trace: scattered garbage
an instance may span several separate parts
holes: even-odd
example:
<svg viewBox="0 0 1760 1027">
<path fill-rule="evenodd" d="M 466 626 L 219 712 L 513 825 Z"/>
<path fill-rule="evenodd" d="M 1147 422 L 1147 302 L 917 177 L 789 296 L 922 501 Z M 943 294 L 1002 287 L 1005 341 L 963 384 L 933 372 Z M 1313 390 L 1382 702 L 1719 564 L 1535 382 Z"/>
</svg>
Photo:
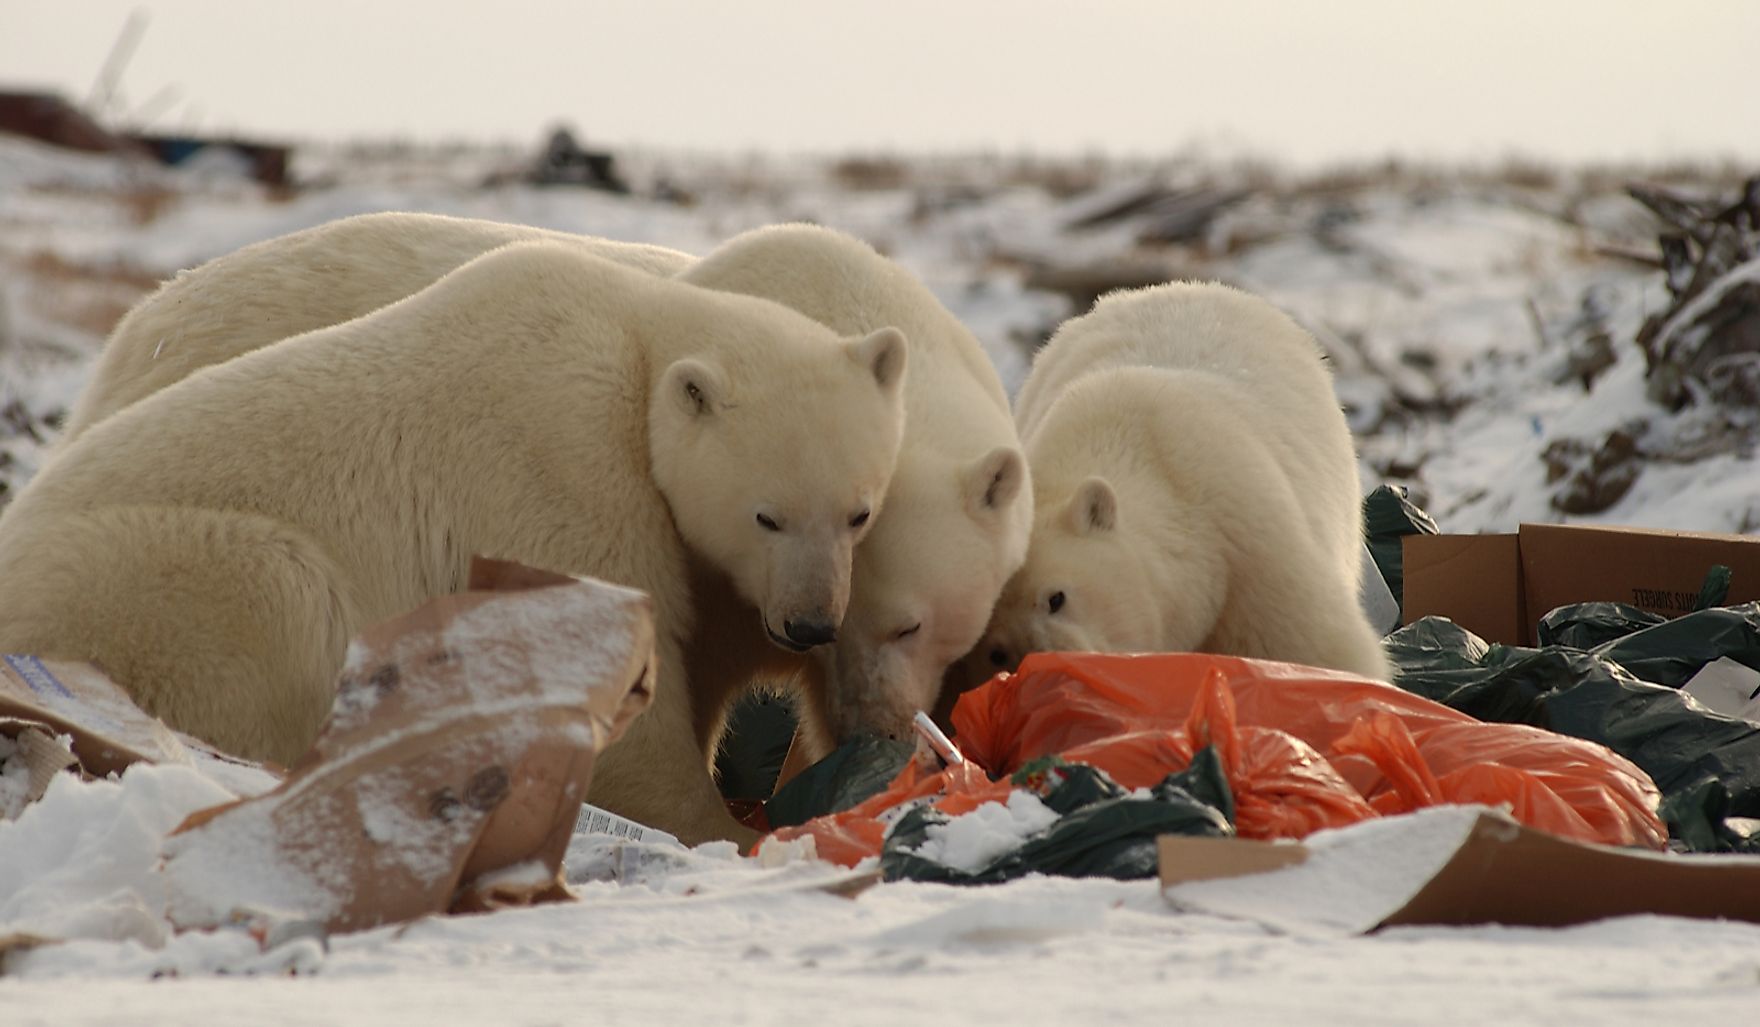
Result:
<svg viewBox="0 0 1760 1027">
<path fill-rule="evenodd" d="M 1445 803 L 1500 803 L 1528 825 L 1587 842 L 1660 848 L 1666 839 L 1656 786 L 1636 766 L 1601 746 L 1518 725 L 1487 724 L 1393 687 L 1315 668 L 1204 654 L 1039 653 L 960 698 L 953 711 L 955 738 L 967 761 L 933 773 L 908 760 L 884 791 L 846 809 L 775 831 L 761 847 L 811 836 L 821 857 L 849 865 L 879 853 L 889 877 L 922 875 L 935 880 L 977 881 L 1085 865 L 1080 859 L 1066 864 L 1065 818 L 1101 816 L 1090 807 L 1131 794 L 1137 800 L 1186 803 L 1174 788 L 1211 806 L 1217 817 L 1179 814 L 1195 830 L 1221 834 L 1220 822 L 1247 838 L 1301 838 L 1319 830 Z M 994 803 L 1008 806 L 1022 786 L 1050 804 L 1068 764 L 1088 766 L 1104 779 L 1079 774 L 1090 797 L 1049 807 L 1059 815 L 977 862 L 956 866 L 922 851 L 935 829 L 951 829 L 952 819 Z M 1213 758 L 1226 789 L 1169 778 Z M 1102 830 L 1095 844 L 1130 833 L 1115 825 Z M 1138 810 L 1126 818 L 1171 816 L 1168 810 Z M 1033 783 L 1048 768 L 1057 781 Z"/>
<path fill-rule="evenodd" d="M 1760 666 L 1760 603 L 1699 611 L 1671 621 L 1648 623 L 1649 615 L 1600 603 L 1551 611 L 1546 637 L 1598 643 L 1587 650 L 1557 641 L 1539 648 L 1491 643 L 1459 625 L 1439 617 L 1424 617 L 1389 637 L 1387 644 L 1398 686 L 1488 722 L 1525 724 L 1604 745 L 1644 769 L 1663 794 L 1663 812 L 1677 846 L 1693 851 L 1760 851 L 1760 749 L 1760 724 L 1713 711 L 1680 690 L 1705 667 L 1725 657 L 1742 667 Z M 1641 679 L 1634 667 L 1659 680 Z"/>
</svg>

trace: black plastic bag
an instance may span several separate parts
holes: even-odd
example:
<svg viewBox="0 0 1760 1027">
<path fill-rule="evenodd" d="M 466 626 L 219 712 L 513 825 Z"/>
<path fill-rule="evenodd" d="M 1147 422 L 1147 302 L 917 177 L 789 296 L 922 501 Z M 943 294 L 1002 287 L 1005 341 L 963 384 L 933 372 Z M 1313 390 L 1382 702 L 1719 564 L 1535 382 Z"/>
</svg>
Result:
<svg viewBox="0 0 1760 1027">
<path fill-rule="evenodd" d="M 886 878 L 965 884 L 996 883 L 1035 873 L 1063 876 L 1133 879 L 1153 876 L 1157 870 L 1156 837 L 1166 834 L 1232 836 L 1233 799 L 1218 755 L 1209 747 L 1197 753 L 1188 769 L 1168 776 L 1143 799 L 1126 791 L 1098 769 L 1048 756 L 1028 764 L 1011 778 L 1018 786 L 1033 791 L 1060 819 L 977 870 L 949 866 L 920 854 L 932 827 L 948 823 L 949 817 L 926 806 L 907 813 L 887 836 L 880 862 Z"/>
<path fill-rule="evenodd" d="M 1552 610 L 1539 620 L 1536 637 L 1541 647 L 1560 645 L 1587 650 L 1618 639 L 1645 628 L 1664 623 L 1666 618 L 1623 603 L 1613 602 L 1588 602 L 1567 605 Z"/>
<path fill-rule="evenodd" d="M 1492 644 L 1442 618 L 1423 618 L 1388 637 L 1387 646 L 1398 686 L 1486 721 L 1528 724 L 1605 745 L 1648 773 L 1663 793 L 1674 837 L 1690 848 L 1712 843 L 1726 852 L 1732 836 L 1724 817 L 1760 817 L 1760 725 L 1706 711 L 1672 687 L 1642 680 L 1610 655 L 1622 641 L 1639 660 L 1656 655 L 1647 666 L 1663 668 L 1684 680 L 1704 664 L 1748 645 L 1746 633 L 1732 629 L 1729 614 L 1751 609 L 1752 605 L 1735 610 L 1704 611 L 1643 630 L 1588 652 L 1560 645 L 1536 650 Z M 1671 634 L 1639 638 L 1662 628 L 1674 628 Z M 1669 655 L 1688 649 L 1695 651 L 1691 658 Z M 1715 781 L 1722 792 L 1704 787 L 1706 780 Z M 1689 824 L 1703 824 L 1699 831 L 1684 830 Z"/>
<path fill-rule="evenodd" d="M 1706 665 L 1724 656 L 1760 671 L 1760 601 L 1737 606 L 1703 609 L 1635 632 L 1596 647 L 1595 653 L 1622 665 L 1636 677 L 1662 685 L 1680 688 Z"/>
<path fill-rule="evenodd" d="M 847 743 L 797 775 L 775 793 L 765 804 L 766 819 L 772 828 L 795 826 L 814 818 L 848 809 L 883 791 L 915 753 L 914 743 L 865 736 Z"/>
<path fill-rule="evenodd" d="M 1394 599 L 1403 608 L 1403 536 L 1416 534 L 1439 534 L 1440 530 L 1433 518 L 1410 501 L 1406 487 L 1384 485 L 1372 491 L 1363 501 L 1364 531 L 1366 544 Z"/>
<path fill-rule="evenodd" d="M 731 710 L 716 761 L 716 776 L 722 795 L 729 799 L 762 801 L 771 795 L 795 733 L 797 719 L 792 704 L 786 697 L 763 692 L 743 696 Z"/>
</svg>

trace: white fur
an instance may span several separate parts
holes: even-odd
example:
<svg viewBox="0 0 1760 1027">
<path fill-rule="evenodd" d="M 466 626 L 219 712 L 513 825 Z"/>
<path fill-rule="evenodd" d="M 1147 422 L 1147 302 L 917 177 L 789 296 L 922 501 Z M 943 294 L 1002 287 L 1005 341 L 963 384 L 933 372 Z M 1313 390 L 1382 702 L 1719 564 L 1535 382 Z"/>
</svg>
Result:
<svg viewBox="0 0 1760 1027">
<path fill-rule="evenodd" d="M 726 574 L 746 604 L 787 617 L 796 603 L 840 603 L 858 530 L 846 528 L 852 512 L 882 503 L 902 431 L 905 343 L 892 332 L 840 342 L 828 329 L 776 304 L 704 290 L 614 265 L 567 244 L 532 242 L 490 251 L 413 296 L 366 316 L 216 364 L 101 421 L 59 455 L 0 517 L 0 650 L 97 661 L 148 710 L 237 754 L 289 762 L 310 742 L 328 708 L 347 640 L 362 626 L 458 589 L 473 552 L 643 588 L 655 601 L 659 678 L 655 704 L 596 765 L 591 799 L 691 840 L 752 837 L 727 815 L 707 770 L 727 695 L 686 684 L 682 648 L 691 637 L 690 560 Z M 752 520 L 765 509 L 807 530 L 780 544 Z"/>
<path fill-rule="evenodd" d="M 1037 357 L 1016 409 L 1037 491 L 1035 523 L 1027 563 L 1004 592 L 986 639 L 968 662 L 1011 668 L 1025 652 L 1044 650 L 1221 652 L 1342 669 L 1385 680 L 1389 665 L 1358 603 L 1362 522 L 1355 454 L 1321 351 L 1310 335 L 1269 303 L 1222 285 L 1181 283 L 1107 296 L 1088 314 L 1064 324 Z"/>
<path fill-rule="evenodd" d="M 248 247 L 180 276 L 140 303 L 118 326 L 69 424 L 69 435 L 198 369 L 307 330 L 333 325 L 401 299 L 494 245 L 527 238 L 557 239 L 623 264 L 717 289 L 772 299 L 850 335 L 894 324 L 905 331 L 910 347 L 905 443 L 882 516 L 877 510 L 867 541 L 857 550 L 849 607 L 836 642 L 809 658 L 768 643 L 766 634 L 785 637 L 784 625 L 725 594 L 713 568 L 696 566 L 700 635 L 689 645 L 693 680 L 714 678 L 716 690 L 761 680 L 795 679 L 802 683 L 807 733 L 819 753 L 832 741 L 860 732 L 899 734 L 915 709 L 933 706 L 944 668 L 978 641 L 1003 584 L 1024 559 L 1033 506 L 1024 463 L 1001 381 L 976 339 L 909 273 L 852 236 L 804 224 L 762 228 L 733 238 L 700 263 L 684 253 L 496 223 L 419 214 L 391 213 L 353 217 Z M 720 737 L 719 722 L 702 725 L 707 737 Z"/>
<path fill-rule="evenodd" d="M 70 415 L 58 446 L 65 446 L 103 418 L 206 367 L 306 331 L 343 323 L 419 291 L 450 271 L 489 250 L 512 242 L 549 240 L 568 243 L 609 260 L 658 275 L 670 275 L 694 260 L 690 255 L 656 246 L 626 243 L 497 222 L 417 213 L 387 212 L 345 218 L 249 246 L 177 275 L 138 303 L 116 326 Z"/>
<path fill-rule="evenodd" d="M 678 276 L 684 281 L 780 302 L 848 335 L 896 325 L 909 340 L 911 372 L 907 383 L 905 437 L 884 509 L 876 512 L 872 533 L 857 548 L 850 604 L 835 644 L 815 650 L 810 669 L 775 652 L 753 651 L 737 637 L 720 637 L 700 649 L 706 673 L 779 674 L 806 669 L 809 732 L 839 739 L 864 732 L 906 737 L 914 710 L 933 708 L 946 668 L 978 642 L 1002 586 L 1024 558 L 1033 510 L 1026 468 L 1000 379 L 977 341 L 910 272 L 848 235 L 807 224 L 766 227 L 735 237 Z M 736 607 L 723 606 L 717 617 L 741 619 Z M 812 738 L 820 750 L 830 739 Z"/>
</svg>

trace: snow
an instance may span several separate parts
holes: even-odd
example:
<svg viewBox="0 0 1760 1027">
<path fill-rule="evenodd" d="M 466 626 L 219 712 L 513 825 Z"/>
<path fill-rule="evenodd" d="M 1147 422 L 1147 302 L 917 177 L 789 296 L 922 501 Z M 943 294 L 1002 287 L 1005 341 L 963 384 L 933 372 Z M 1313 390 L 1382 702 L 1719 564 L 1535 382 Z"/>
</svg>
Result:
<svg viewBox="0 0 1760 1027">
<path fill-rule="evenodd" d="M 747 861 L 724 845 L 695 848 L 577 835 L 565 863 L 580 902 L 377 929 L 322 941 L 289 921 L 262 942 L 245 931 L 172 932 L 165 835 L 192 811 L 268 787 L 264 774 L 199 759 L 194 766 L 135 767 L 115 781 L 56 780 L 44 798 L 0 826 L 0 939 L 19 933 L 67 940 L 0 956 L 0 1023 L 241 1022 L 766 1023 L 786 1019 L 885 1024 L 946 1018 L 1041 1023 L 1168 1020 L 1391 1023 L 1730 1022 L 1760 1010 L 1760 926 L 1639 916 L 1567 929 L 1409 928 L 1356 936 L 1371 906 L 1397 896 L 1451 838 L 1446 815 L 1402 833 L 1382 823 L 1311 840 L 1318 855 L 1296 871 L 1163 898 L 1156 883 L 1030 878 L 988 888 L 879 883 L 851 900 L 826 891 L 852 877 L 792 846 Z M 189 175 L 0 138 L 0 409 L 16 402 L 31 427 L 0 435 L 0 481 L 19 489 L 40 467 L 54 432 L 45 419 L 71 402 L 110 322 L 157 280 L 246 244 L 352 213 L 393 208 L 502 219 L 705 252 L 726 236 L 768 222 L 806 218 L 861 234 L 910 268 L 979 336 L 1011 390 L 1025 374 L 1031 347 L 1071 309 L 1067 298 L 1027 288 L 1024 266 L 1141 255 L 1128 221 L 1072 232 L 1065 225 L 1154 172 L 1086 165 L 1102 194 L 1054 194 L 1036 169 L 998 159 L 920 163 L 898 187 L 854 188 L 823 163 L 632 153 L 626 165 L 636 196 L 479 184 L 516 155 L 476 150 L 301 151 L 299 172 L 320 185 L 284 196 L 211 166 Z M 1633 333 L 1665 300 L 1657 273 L 1595 255 L 1596 243 L 1647 246 L 1654 229 L 1612 185 L 1569 176 L 1541 190 L 1474 176 L 1387 176 L 1362 182 L 1265 188 L 1221 215 L 1203 239 L 1173 253 L 1179 266 L 1260 291 L 1309 325 L 1327 346 L 1361 446 L 1364 485 L 1406 480 L 1448 531 L 1509 530 L 1522 520 L 1559 520 L 1539 455 L 1558 439 L 1589 442 L 1640 415 L 1659 439 L 1697 430 L 1692 418 L 1649 405 Z M 1621 502 L 1586 519 L 1702 530 L 1751 530 L 1760 520 L 1752 457 L 1733 452 L 1689 463 L 1651 462 Z M 941 858 L 973 865 L 1040 821 L 1034 800 L 1015 798 L 938 829 Z M 217 908 L 230 888 L 259 900 L 267 852 L 233 853 L 179 864 Z M 1595 304 L 1619 359 L 1588 388 L 1562 372 Z M 687 205 L 650 197 L 661 177 L 693 197 Z M 290 878 L 281 898 L 292 907 L 309 899 Z M 403 830 L 366 810 L 370 830 Z M 14 778 L 0 767 L 0 802 Z"/>
<path fill-rule="evenodd" d="M 1006 803 L 988 802 L 944 824 L 934 824 L 927 827 L 925 840 L 915 853 L 936 863 L 971 872 L 978 871 L 1000 856 L 1018 847 L 1026 838 L 1049 827 L 1059 819 L 1059 814 L 1044 805 L 1037 796 L 1029 792 L 1015 791 L 1010 794 Z"/>
</svg>

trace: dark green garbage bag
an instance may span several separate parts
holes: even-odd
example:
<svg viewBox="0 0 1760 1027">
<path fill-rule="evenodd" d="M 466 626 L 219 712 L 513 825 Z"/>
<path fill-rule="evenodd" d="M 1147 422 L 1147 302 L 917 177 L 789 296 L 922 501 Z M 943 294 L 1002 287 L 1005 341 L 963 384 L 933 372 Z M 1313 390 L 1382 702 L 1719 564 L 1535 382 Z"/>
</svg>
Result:
<svg viewBox="0 0 1760 1027">
<path fill-rule="evenodd" d="M 729 799 L 762 801 L 771 795 L 795 733 L 796 717 L 791 703 L 786 697 L 759 691 L 741 698 L 731 710 L 716 762 L 716 774 L 722 795 Z"/>
<path fill-rule="evenodd" d="M 1708 615 L 1680 623 L 1619 602 L 1589 602 L 1565 605 L 1548 612 L 1538 623 L 1537 638 L 1541 646 L 1563 645 L 1586 650 L 1609 645 L 1638 633 L 1676 623 L 1676 627 L 1660 630 L 1618 646 L 1613 658 L 1644 680 L 1675 686 L 1686 682 L 1698 668 L 1720 656 L 1753 650 L 1753 614 L 1734 610 L 1717 610 L 1726 599 L 1732 577 L 1730 567 L 1715 564 L 1707 574 L 1694 611 Z M 1662 660 L 1663 669 L 1656 669 L 1644 663 L 1648 660 Z M 1716 651 L 1709 659 L 1697 654 Z M 1731 637 L 1742 637 L 1741 643 L 1732 644 Z"/>
<path fill-rule="evenodd" d="M 1639 679 L 1611 655 L 1621 641 L 1634 652 L 1630 639 L 1698 617 L 1701 630 L 1716 634 L 1724 647 L 1746 645 L 1743 633 L 1715 630 L 1730 623 L 1728 616 L 1703 617 L 1720 611 L 1702 611 L 1586 651 L 1558 645 L 1538 650 L 1492 644 L 1442 618 L 1423 618 L 1388 637 L 1387 646 L 1398 686 L 1483 720 L 1527 724 L 1606 745 L 1647 772 L 1664 794 L 1664 814 L 1677 841 L 1695 849 L 1708 844 L 1727 852 L 1736 833 L 1723 823 L 1725 817 L 1760 818 L 1760 726 L 1706 711 L 1671 687 Z M 1696 657 L 1702 663 L 1730 654 L 1701 638 Z M 1689 642 L 1677 634 L 1668 644 L 1678 650 Z"/>
<path fill-rule="evenodd" d="M 914 743 L 864 736 L 847 743 L 797 775 L 775 792 L 764 807 L 771 828 L 794 826 L 819 816 L 844 811 L 883 791 L 915 753 Z"/>
<path fill-rule="evenodd" d="M 1035 873 L 1063 876 L 1132 879 L 1154 876 L 1157 869 L 1156 837 L 1166 834 L 1232 836 L 1233 801 L 1219 757 L 1212 748 L 1204 748 L 1186 770 L 1168 776 L 1144 798 L 1133 796 L 1096 768 L 1046 757 L 1026 765 L 1011 779 L 1019 787 L 1033 791 L 1059 819 L 976 870 L 946 865 L 920 853 L 933 827 L 950 822 L 946 815 L 925 806 L 909 811 L 886 837 L 880 863 L 886 878 L 965 884 L 996 883 Z"/>
<path fill-rule="evenodd" d="M 1381 485 L 1364 498 L 1363 507 L 1365 540 L 1374 561 L 1381 572 L 1395 601 L 1403 608 L 1403 536 L 1417 534 L 1440 534 L 1440 528 L 1429 515 L 1410 500 L 1406 487 Z"/>
<path fill-rule="evenodd" d="M 1550 611 L 1539 621 L 1536 636 L 1541 647 L 1560 645 L 1586 650 L 1618 639 L 1645 628 L 1665 623 L 1666 618 L 1623 603 L 1613 602 L 1588 602 L 1566 605 Z"/>
<path fill-rule="evenodd" d="M 1760 671 L 1760 601 L 1735 606 L 1704 609 L 1635 632 L 1596 647 L 1595 653 L 1620 664 L 1640 679 L 1676 688 L 1683 686 L 1706 665 L 1724 656 Z"/>
</svg>

